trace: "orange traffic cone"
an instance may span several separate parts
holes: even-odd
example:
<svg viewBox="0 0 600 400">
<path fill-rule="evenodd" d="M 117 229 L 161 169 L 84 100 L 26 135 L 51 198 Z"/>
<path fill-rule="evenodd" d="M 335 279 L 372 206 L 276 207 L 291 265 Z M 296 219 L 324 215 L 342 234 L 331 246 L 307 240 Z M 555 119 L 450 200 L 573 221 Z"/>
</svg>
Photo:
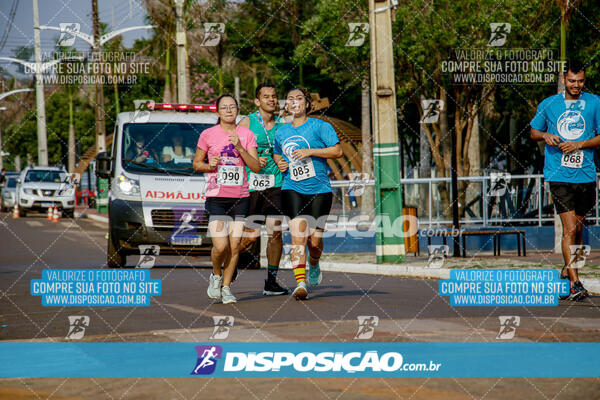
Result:
<svg viewBox="0 0 600 400">
<path fill-rule="evenodd" d="M 59 218 L 60 218 L 58 209 L 55 205 L 52 220 L 54 222 L 59 222 Z"/>
<path fill-rule="evenodd" d="M 53 219 L 53 211 L 51 206 L 49 206 L 47 212 L 47 220 L 52 221 Z"/>
<path fill-rule="evenodd" d="M 18 204 L 18 202 L 15 202 L 15 207 L 14 205 L 13 211 L 12 218 L 20 218 L 20 212 Z"/>
</svg>

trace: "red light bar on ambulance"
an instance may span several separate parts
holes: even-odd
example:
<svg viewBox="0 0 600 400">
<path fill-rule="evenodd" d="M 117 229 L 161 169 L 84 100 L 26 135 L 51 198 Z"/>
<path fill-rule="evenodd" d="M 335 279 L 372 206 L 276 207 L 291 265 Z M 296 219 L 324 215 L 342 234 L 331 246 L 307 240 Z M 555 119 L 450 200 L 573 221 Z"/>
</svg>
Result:
<svg viewBox="0 0 600 400">
<path fill-rule="evenodd" d="M 216 112 L 216 105 L 191 104 L 181 104 L 159 103 L 154 104 L 148 103 L 148 110 L 163 110 L 186 111 L 209 111 Z"/>
</svg>

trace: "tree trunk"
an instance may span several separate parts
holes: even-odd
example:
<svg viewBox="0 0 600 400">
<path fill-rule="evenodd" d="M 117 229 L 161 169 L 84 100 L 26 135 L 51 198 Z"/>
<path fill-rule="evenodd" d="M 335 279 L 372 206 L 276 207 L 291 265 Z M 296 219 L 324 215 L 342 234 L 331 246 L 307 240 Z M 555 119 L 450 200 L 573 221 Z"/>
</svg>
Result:
<svg viewBox="0 0 600 400">
<path fill-rule="evenodd" d="M 74 119 L 73 110 L 73 101 L 71 93 L 69 93 L 69 119 L 68 142 L 68 169 L 69 173 L 74 172 L 75 166 L 75 137 L 74 124 L 73 117 Z"/>
<path fill-rule="evenodd" d="M 419 171 L 419 177 L 424 178 L 431 178 L 431 150 L 427 138 L 424 124 L 420 124 L 420 144 L 419 148 L 420 152 Z M 429 216 L 429 185 L 425 184 L 418 185 L 419 191 L 419 203 L 416 205 L 419 210 L 419 215 L 425 216 Z M 426 209 L 428 213 L 424 213 Z"/>
<path fill-rule="evenodd" d="M 437 167 L 437 177 L 446 177 L 447 175 L 446 171 L 450 169 L 452 145 L 451 137 L 448 130 L 448 108 L 447 95 L 445 89 L 441 87 L 440 92 L 440 100 L 444 101 L 444 106 L 440 113 L 439 120 L 440 136 L 440 146 L 443 159 L 444 168 L 440 170 L 439 164 Z M 442 210 L 444 219 L 452 220 L 452 209 L 450 205 L 449 183 L 441 182 L 438 185 L 438 189 L 442 206 Z"/>
<path fill-rule="evenodd" d="M 473 122 L 471 135 L 468 147 L 467 155 L 470 167 L 469 171 L 465 172 L 470 176 L 477 176 L 481 175 L 480 150 L 480 138 L 479 119 L 478 115 L 475 115 Z M 465 200 L 463 207 L 477 197 L 481 192 L 481 184 L 474 183 L 473 185 L 468 185 L 466 188 L 466 193 Z"/>
<path fill-rule="evenodd" d="M 371 121 L 370 114 L 370 94 L 368 80 L 362 80 L 361 97 L 361 120 L 362 142 L 361 148 L 362 162 L 362 171 L 369 179 L 373 179 L 373 165 L 371 127 L 370 126 Z M 375 212 L 375 197 L 374 186 L 366 186 L 361 200 L 361 215 L 368 215 L 370 220 Z"/>
</svg>

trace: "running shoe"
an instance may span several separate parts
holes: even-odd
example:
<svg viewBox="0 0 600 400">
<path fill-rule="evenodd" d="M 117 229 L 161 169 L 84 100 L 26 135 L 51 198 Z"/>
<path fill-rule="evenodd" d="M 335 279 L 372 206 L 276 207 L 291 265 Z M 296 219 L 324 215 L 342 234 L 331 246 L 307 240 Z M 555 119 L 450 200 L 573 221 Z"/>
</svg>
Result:
<svg viewBox="0 0 600 400">
<path fill-rule="evenodd" d="M 292 294 L 296 299 L 297 300 L 306 300 L 308 297 L 308 292 L 307 287 L 305 282 L 300 282 L 296 288 L 294 290 Z"/>
<path fill-rule="evenodd" d="M 576 301 L 580 300 L 585 297 L 585 293 L 587 293 L 587 292 L 583 287 L 580 282 L 574 282 L 570 289 L 570 293 L 568 297 L 568 299 L 572 301 Z"/>
<path fill-rule="evenodd" d="M 222 302 L 223 304 L 227 304 L 236 303 L 237 301 L 235 297 L 231 292 L 231 290 L 229 286 L 223 286 L 221 289 L 221 294 Z"/>
<path fill-rule="evenodd" d="M 566 276 L 565 274 L 566 266 L 562 268 L 559 277 L 560 279 L 564 279 L 569 280 L 568 273 Z M 559 300 L 565 300 L 569 298 L 570 296 L 570 291 L 567 295 L 559 296 Z"/>
<path fill-rule="evenodd" d="M 222 277 L 211 273 L 209 280 L 209 285 L 207 289 L 207 294 L 209 298 L 216 299 L 220 299 L 221 297 L 221 289 Z"/>
<path fill-rule="evenodd" d="M 576 281 L 574 285 L 575 286 L 580 290 L 581 294 L 580 298 L 579 299 L 581 300 L 585 298 L 589 297 L 589 292 L 585 289 L 580 281 Z"/>
<path fill-rule="evenodd" d="M 309 268 L 308 281 L 310 286 L 316 286 L 320 284 L 322 280 L 322 274 L 318 263 L 314 266 L 313 266 L 309 264 Z"/>
<path fill-rule="evenodd" d="M 281 286 L 279 284 L 275 279 L 266 279 L 265 282 L 263 293 L 263 295 L 269 296 L 286 295 L 290 292 L 289 291 L 288 289 Z"/>
</svg>

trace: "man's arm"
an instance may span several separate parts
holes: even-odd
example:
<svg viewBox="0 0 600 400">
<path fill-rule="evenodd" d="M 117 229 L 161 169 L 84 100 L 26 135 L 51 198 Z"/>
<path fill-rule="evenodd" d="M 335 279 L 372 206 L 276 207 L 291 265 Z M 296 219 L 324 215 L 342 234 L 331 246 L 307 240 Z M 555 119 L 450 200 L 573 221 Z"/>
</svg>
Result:
<svg viewBox="0 0 600 400">
<path fill-rule="evenodd" d="M 562 141 L 560 136 L 541 131 L 533 128 L 531 128 L 530 135 L 531 140 L 540 141 L 544 140 L 546 144 L 551 146 L 555 146 L 559 145 Z"/>
<path fill-rule="evenodd" d="M 577 150 L 588 148 L 594 148 L 600 146 L 600 135 L 594 136 L 594 138 L 582 141 L 567 141 L 562 143 L 557 147 L 565 153 L 570 153 Z"/>
</svg>

